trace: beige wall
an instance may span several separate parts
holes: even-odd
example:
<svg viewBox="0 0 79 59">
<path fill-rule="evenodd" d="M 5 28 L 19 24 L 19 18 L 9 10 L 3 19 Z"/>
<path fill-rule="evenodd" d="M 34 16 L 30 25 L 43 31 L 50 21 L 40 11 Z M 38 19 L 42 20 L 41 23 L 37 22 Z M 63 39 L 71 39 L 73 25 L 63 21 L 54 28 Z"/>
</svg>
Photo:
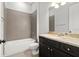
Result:
<svg viewBox="0 0 79 59">
<path fill-rule="evenodd" d="M 21 12 L 9 9 L 6 9 L 6 36 L 7 40 L 12 40 L 21 39 L 30 38 L 31 36 L 31 15 L 26 13 Z"/>
</svg>

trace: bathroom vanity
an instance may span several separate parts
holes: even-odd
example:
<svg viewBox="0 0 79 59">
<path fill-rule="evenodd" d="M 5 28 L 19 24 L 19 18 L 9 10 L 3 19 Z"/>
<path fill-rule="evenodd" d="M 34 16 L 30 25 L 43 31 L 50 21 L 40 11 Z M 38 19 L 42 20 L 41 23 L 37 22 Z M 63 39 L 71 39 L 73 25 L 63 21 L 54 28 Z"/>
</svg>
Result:
<svg viewBox="0 0 79 59">
<path fill-rule="evenodd" d="M 75 39 L 74 37 L 74 39 L 70 38 L 72 39 L 61 37 L 62 36 L 58 36 L 47 34 L 41 34 L 39 37 L 39 56 L 42 57 L 78 57 L 79 55 L 79 39 Z"/>
</svg>

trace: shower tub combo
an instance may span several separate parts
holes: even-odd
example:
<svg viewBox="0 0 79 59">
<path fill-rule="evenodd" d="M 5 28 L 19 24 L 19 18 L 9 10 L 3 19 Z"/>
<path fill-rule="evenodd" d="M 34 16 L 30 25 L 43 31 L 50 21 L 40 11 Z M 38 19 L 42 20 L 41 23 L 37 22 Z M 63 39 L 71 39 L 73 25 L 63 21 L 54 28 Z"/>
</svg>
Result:
<svg viewBox="0 0 79 59">
<path fill-rule="evenodd" d="M 31 38 L 27 38 L 29 39 L 23 39 L 11 41 L 7 41 L 4 46 L 4 56 L 10 56 L 16 54 L 20 52 L 26 51 L 31 48 L 32 48 L 32 43 L 34 47 L 36 45 L 38 48 L 38 45 L 40 44 L 35 44 L 35 40 Z"/>
</svg>

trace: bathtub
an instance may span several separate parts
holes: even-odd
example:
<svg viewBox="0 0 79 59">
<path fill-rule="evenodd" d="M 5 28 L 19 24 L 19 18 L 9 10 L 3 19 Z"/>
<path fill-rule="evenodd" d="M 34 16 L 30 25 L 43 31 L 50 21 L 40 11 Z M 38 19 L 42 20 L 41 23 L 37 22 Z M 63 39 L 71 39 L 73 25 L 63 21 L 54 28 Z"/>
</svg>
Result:
<svg viewBox="0 0 79 59">
<path fill-rule="evenodd" d="M 30 44 L 35 42 L 35 40 L 31 38 L 27 38 L 29 39 L 24 39 L 11 41 L 7 41 L 4 46 L 4 54 L 5 56 L 9 56 L 15 54 L 26 50 L 29 49 Z"/>
</svg>

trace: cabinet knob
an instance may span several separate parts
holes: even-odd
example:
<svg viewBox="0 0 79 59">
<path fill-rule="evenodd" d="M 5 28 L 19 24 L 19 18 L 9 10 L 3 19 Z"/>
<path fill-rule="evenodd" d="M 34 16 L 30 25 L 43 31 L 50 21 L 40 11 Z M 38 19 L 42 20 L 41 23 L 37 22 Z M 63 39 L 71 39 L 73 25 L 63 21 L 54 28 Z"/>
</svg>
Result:
<svg viewBox="0 0 79 59">
<path fill-rule="evenodd" d="M 70 48 L 67 48 L 68 51 L 70 51 Z"/>
<path fill-rule="evenodd" d="M 48 50 L 50 49 L 49 47 Z"/>
<path fill-rule="evenodd" d="M 53 51 L 53 49 L 50 50 Z"/>
</svg>

